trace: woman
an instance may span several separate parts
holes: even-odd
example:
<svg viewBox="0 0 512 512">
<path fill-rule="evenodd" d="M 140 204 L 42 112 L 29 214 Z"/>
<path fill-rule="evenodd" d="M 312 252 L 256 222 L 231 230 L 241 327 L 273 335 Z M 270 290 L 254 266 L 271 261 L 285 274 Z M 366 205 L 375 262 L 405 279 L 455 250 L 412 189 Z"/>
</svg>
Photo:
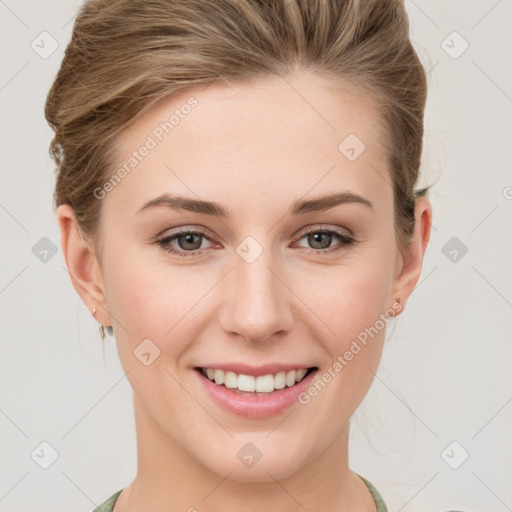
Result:
<svg viewBox="0 0 512 512">
<path fill-rule="evenodd" d="M 115 335 L 120 360 L 132 387 L 137 435 L 138 470 L 134 480 L 103 503 L 96 511 L 243 510 L 368 512 L 387 510 L 381 495 L 367 479 L 348 468 L 349 419 L 367 393 L 379 364 L 389 319 L 401 313 L 419 278 L 431 228 L 432 212 L 426 189 L 416 190 L 421 157 L 426 86 L 425 72 L 409 40 L 407 15 L 402 0 L 243 0 L 91 0 L 82 6 L 60 69 L 47 98 L 46 117 L 56 134 L 50 146 L 58 168 L 55 198 L 63 252 L 73 285 L 103 330 Z"/>
</svg>

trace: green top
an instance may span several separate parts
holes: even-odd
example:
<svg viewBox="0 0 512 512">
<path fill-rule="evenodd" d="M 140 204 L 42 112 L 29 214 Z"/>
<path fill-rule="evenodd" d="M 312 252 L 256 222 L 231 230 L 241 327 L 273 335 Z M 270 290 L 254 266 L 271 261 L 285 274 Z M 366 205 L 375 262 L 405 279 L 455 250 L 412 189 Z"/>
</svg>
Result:
<svg viewBox="0 0 512 512">
<path fill-rule="evenodd" d="M 388 512 L 387 508 L 381 496 L 374 486 L 370 482 L 360 475 L 358 475 L 367 486 L 376 504 L 377 512 Z M 122 490 L 121 489 L 109 498 L 103 503 L 91 512 L 112 512 L 116 501 Z"/>
</svg>

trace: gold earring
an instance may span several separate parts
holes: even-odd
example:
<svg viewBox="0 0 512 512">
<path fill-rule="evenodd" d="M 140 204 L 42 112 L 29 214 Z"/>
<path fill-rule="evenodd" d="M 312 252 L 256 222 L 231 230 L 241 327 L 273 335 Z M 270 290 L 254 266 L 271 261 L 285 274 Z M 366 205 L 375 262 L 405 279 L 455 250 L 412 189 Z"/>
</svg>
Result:
<svg viewBox="0 0 512 512">
<path fill-rule="evenodd" d="M 113 336 L 113 330 L 112 326 L 104 326 L 103 324 L 99 324 L 99 326 L 98 326 L 101 339 L 104 340 L 105 338 L 105 329 L 109 335 Z M 92 311 L 93 316 L 95 317 L 97 309 L 95 307 Z"/>
</svg>

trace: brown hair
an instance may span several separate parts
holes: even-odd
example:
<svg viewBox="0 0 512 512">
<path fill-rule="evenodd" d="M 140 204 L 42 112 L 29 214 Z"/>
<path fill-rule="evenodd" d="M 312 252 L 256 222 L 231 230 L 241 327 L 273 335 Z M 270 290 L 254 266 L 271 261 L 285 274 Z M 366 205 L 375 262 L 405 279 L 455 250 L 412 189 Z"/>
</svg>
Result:
<svg viewBox="0 0 512 512">
<path fill-rule="evenodd" d="M 67 202 L 74 209 L 78 224 L 84 235 L 96 241 L 99 226 L 101 203 L 93 193 L 114 175 L 114 140 L 131 124 L 162 98 L 192 85 L 212 83 L 224 79 L 238 82 L 283 75 L 303 68 L 368 94 L 379 108 L 394 193 L 395 231 L 400 249 L 407 246 L 414 231 L 414 208 L 416 198 L 426 194 L 430 186 L 417 190 L 413 189 L 419 176 L 423 137 L 423 117 L 427 94 L 425 71 L 409 39 L 409 23 L 403 0 L 87 0 L 76 17 L 71 40 L 66 49 L 62 64 L 48 95 L 45 108 L 46 119 L 56 133 L 49 147 L 57 166 L 57 178 L 54 199 L 56 206 Z"/>
</svg>

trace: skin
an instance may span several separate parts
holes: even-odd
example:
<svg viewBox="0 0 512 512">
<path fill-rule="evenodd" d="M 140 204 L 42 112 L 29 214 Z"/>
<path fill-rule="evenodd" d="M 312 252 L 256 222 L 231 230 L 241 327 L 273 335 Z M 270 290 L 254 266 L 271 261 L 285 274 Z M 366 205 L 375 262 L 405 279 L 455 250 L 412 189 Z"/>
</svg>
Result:
<svg viewBox="0 0 512 512">
<path fill-rule="evenodd" d="M 366 486 L 348 466 L 349 419 L 369 389 L 380 360 L 385 337 L 384 327 L 307 406 L 297 403 L 279 415 L 261 419 L 243 418 L 219 408 L 207 395 L 192 368 L 205 362 L 242 361 L 255 365 L 271 362 L 309 363 L 323 373 L 378 316 L 390 310 L 397 296 L 403 307 L 418 281 L 430 234 L 432 211 L 428 198 L 418 198 L 415 210 L 416 229 L 411 245 L 401 252 L 397 246 L 393 223 L 393 192 L 376 109 L 370 98 L 343 89 L 315 75 L 299 72 L 290 77 L 234 86 L 223 83 L 189 89 L 158 103 L 120 137 L 116 150 L 120 166 L 157 126 L 194 95 L 199 104 L 103 199 L 98 245 L 81 236 L 71 206 L 61 205 L 57 213 L 64 256 L 74 286 L 89 309 L 97 308 L 96 321 L 114 328 L 120 360 L 132 387 L 137 434 L 138 471 L 134 481 L 121 492 L 114 512 L 199 510 L 211 512 L 240 510 L 373 512 L 377 509 Z M 163 206 L 134 213 L 147 201 L 165 192 L 220 203 L 232 213 L 229 220 Z M 347 189 L 371 201 L 374 210 L 357 203 L 347 203 L 328 210 L 291 217 L 286 212 L 294 200 L 314 198 Z M 187 227 L 203 227 L 210 235 L 187 246 L 184 237 L 171 242 L 174 248 L 203 254 L 186 257 L 170 254 L 153 241 Z M 336 238 L 311 240 L 302 232 L 317 226 L 351 233 L 357 242 L 345 248 Z M 349 161 L 337 147 L 350 132 L 365 143 L 367 149 L 354 161 Z M 161 355 L 146 367 L 132 351 L 147 337 L 159 348 Z M 248 235 L 261 245 L 263 253 L 249 265 L 235 250 Z M 237 451 L 250 441 L 264 454 L 259 462 L 249 469 L 237 459 Z M 338 252 L 313 254 L 314 249 L 326 251 L 325 247 L 342 247 Z"/>
</svg>

